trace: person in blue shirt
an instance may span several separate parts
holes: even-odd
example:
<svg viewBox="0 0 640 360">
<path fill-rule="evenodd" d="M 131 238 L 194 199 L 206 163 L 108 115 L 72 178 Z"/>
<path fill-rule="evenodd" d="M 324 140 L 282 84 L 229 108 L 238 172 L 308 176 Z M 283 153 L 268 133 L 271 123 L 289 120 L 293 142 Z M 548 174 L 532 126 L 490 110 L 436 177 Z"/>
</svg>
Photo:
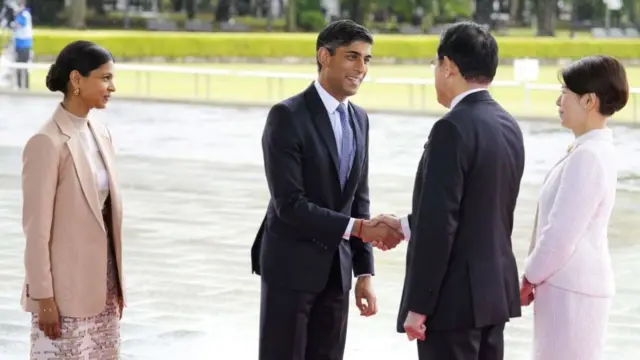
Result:
<svg viewBox="0 0 640 360">
<path fill-rule="evenodd" d="M 26 63 L 30 61 L 33 45 L 33 38 L 32 19 L 30 10 L 26 8 L 26 0 L 19 0 L 19 4 L 13 25 L 14 33 L 14 43 L 16 54 L 16 61 L 19 63 Z M 29 89 L 29 75 L 27 69 L 17 69 L 17 80 L 18 88 L 25 89 Z"/>
</svg>

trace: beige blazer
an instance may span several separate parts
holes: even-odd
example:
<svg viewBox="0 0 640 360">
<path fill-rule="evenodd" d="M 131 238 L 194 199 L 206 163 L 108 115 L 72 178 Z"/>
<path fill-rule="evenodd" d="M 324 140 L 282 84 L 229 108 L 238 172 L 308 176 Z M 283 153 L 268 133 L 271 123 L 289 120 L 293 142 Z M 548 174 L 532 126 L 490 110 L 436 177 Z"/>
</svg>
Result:
<svg viewBox="0 0 640 360">
<path fill-rule="evenodd" d="M 89 127 L 95 137 L 109 175 L 110 193 L 110 207 L 112 223 L 105 226 L 99 200 L 97 189 L 89 162 L 82 146 L 80 135 L 62 107 L 58 106 L 53 115 L 39 131 L 28 140 L 23 152 L 22 188 L 23 194 L 23 230 L 26 237 L 25 258 L 26 277 L 22 295 L 22 306 L 25 311 L 34 312 L 38 311 L 37 299 L 55 297 L 61 316 L 78 317 L 95 316 L 105 309 L 107 288 L 108 231 L 112 234 L 121 286 L 121 294 L 125 300 L 122 260 L 121 232 L 122 228 L 122 208 L 120 194 L 115 178 L 114 149 L 108 129 L 94 121 L 89 120 Z"/>
</svg>

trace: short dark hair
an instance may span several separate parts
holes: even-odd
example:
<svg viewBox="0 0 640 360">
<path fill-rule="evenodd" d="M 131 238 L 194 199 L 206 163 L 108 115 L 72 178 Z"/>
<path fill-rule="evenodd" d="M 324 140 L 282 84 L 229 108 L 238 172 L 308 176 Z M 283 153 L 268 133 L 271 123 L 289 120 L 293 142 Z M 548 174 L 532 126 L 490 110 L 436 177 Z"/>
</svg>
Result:
<svg viewBox="0 0 640 360">
<path fill-rule="evenodd" d="M 612 57 L 604 55 L 585 57 L 576 61 L 563 68 L 559 73 L 560 82 L 569 90 L 579 95 L 593 93 L 598 97 L 600 104 L 598 111 L 605 116 L 610 116 L 624 108 L 628 101 L 629 95 L 629 87 L 626 72 L 624 66 L 616 59 Z"/>
<path fill-rule="evenodd" d="M 69 77 L 72 71 L 77 70 L 82 76 L 87 77 L 92 71 L 97 69 L 109 61 L 115 61 L 111 53 L 94 43 L 89 41 L 80 40 L 71 43 L 64 47 L 58 55 L 54 63 L 52 64 L 46 77 L 46 85 L 49 90 L 53 92 L 59 91 L 66 95 L 68 89 Z"/>
<path fill-rule="evenodd" d="M 347 19 L 341 19 L 329 23 L 318 35 L 316 43 L 316 52 L 323 47 L 327 49 L 331 55 L 334 55 L 337 48 L 350 45 L 352 42 L 361 41 L 373 45 L 373 38 L 369 30 L 365 27 Z M 321 71 L 321 63 L 317 60 L 318 71 Z"/>
<path fill-rule="evenodd" d="M 455 63 L 464 79 L 468 81 L 483 83 L 489 83 L 493 81 L 498 67 L 498 46 L 496 41 L 489 31 L 480 25 L 473 22 L 460 22 L 451 25 L 442 32 L 439 45 L 437 49 L 438 60 L 442 60 L 445 56 Z"/>
</svg>

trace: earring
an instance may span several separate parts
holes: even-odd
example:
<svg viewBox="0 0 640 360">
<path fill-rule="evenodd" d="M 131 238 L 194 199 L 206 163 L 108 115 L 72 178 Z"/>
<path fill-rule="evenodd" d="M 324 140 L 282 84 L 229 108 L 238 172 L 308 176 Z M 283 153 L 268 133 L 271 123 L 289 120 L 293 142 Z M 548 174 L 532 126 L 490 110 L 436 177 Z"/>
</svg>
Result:
<svg viewBox="0 0 640 360">
<path fill-rule="evenodd" d="M 78 88 L 75 88 L 73 92 L 74 95 L 77 96 L 79 95 L 80 91 Z"/>
</svg>

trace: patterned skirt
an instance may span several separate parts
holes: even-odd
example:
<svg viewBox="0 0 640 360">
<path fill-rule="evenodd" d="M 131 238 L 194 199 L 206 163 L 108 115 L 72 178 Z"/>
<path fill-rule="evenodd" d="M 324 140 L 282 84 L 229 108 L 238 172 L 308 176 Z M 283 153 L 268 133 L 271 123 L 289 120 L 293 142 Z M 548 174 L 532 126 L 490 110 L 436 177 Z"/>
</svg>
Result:
<svg viewBox="0 0 640 360">
<path fill-rule="evenodd" d="M 113 254 L 109 250 L 107 285 L 107 297 L 105 309 L 98 316 L 80 318 L 62 317 L 60 322 L 61 330 L 61 337 L 55 340 L 50 339 L 38 328 L 38 313 L 32 314 L 31 344 L 30 360 L 114 360 L 119 359 L 120 338 L 119 307 L 118 299 L 119 293 L 117 267 Z"/>
</svg>

